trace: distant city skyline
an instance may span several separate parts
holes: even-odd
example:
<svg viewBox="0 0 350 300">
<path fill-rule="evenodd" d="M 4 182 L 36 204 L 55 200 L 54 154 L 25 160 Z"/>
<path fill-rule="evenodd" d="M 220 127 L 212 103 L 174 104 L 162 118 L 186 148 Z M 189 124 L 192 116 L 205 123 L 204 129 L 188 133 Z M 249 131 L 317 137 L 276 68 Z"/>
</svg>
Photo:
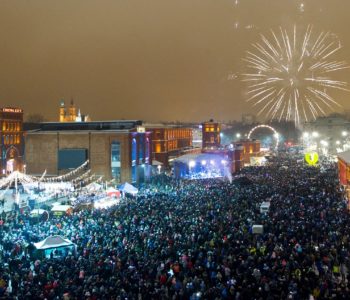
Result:
<svg viewBox="0 0 350 300">
<path fill-rule="evenodd" d="M 243 61 L 247 51 L 252 50 L 252 44 L 261 41 L 261 34 L 268 35 L 271 29 L 291 28 L 295 25 L 306 28 L 310 23 L 316 32 L 328 32 L 339 41 L 343 48 L 335 55 L 335 60 L 350 62 L 350 37 L 347 32 L 350 22 L 348 15 L 350 8 L 350 1 L 332 0 L 289 1 L 285 0 L 227 0 L 223 1 L 201 0 L 155 0 L 151 2 L 131 0 L 114 1 L 110 0 L 93 1 L 85 0 L 48 2 L 43 0 L 23 1 L 0 1 L 0 11 L 2 43 L 0 47 L 0 107 L 17 106 L 23 108 L 25 116 L 38 113 L 50 121 L 58 121 L 58 108 L 62 98 L 68 103 L 72 97 L 78 107 L 93 120 L 138 119 L 154 122 L 165 121 L 199 122 L 211 119 L 222 121 L 240 120 L 242 114 L 257 114 L 257 107 L 245 101 L 249 98 L 242 74 L 247 73 L 247 63 Z M 342 91 L 328 91 L 342 106 L 335 110 L 339 112 L 350 109 L 348 102 L 350 93 Z M 349 82 L 350 69 L 337 72 L 337 80 Z"/>
</svg>

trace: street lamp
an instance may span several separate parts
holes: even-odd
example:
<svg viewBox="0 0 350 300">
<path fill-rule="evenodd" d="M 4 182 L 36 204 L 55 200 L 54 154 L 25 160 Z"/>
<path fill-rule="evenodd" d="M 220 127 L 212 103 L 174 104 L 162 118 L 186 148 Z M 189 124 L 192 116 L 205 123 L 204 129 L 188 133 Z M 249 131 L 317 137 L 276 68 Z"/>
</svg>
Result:
<svg viewBox="0 0 350 300">
<path fill-rule="evenodd" d="M 348 135 L 348 132 L 346 131 L 342 131 L 342 136 L 344 137 Z"/>
<path fill-rule="evenodd" d="M 315 131 L 313 132 L 312 133 L 312 137 L 316 137 L 315 138 L 319 137 L 319 133 Z"/>
<path fill-rule="evenodd" d="M 241 136 L 241 134 L 239 133 L 238 134 L 237 132 L 236 137 L 238 140 Z"/>
</svg>

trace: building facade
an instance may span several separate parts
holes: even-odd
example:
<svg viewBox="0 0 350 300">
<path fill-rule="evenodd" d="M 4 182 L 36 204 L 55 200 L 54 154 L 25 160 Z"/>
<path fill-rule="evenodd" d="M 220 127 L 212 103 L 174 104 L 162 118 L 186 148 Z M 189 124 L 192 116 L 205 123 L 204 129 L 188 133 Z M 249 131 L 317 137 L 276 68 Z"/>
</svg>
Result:
<svg viewBox="0 0 350 300">
<path fill-rule="evenodd" d="M 77 110 L 77 109 L 74 103 L 73 99 L 71 99 L 70 104 L 67 108 L 64 100 L 61 100 L 59 110 L 59 122 L 90 122 L 91 120 L 89 116 L 87 115 L 81 115 L 80 109 Z"/>
<path fill-rule="evenodd" d="M 23 161 L 24 144 L 23 141 L 23 110 L 19 108 L 6 107 L 0 109 L 0 124 L 1 132 L 0 130 L 1 142 L 1 171 L 2 175 L 8 174 L 14 171 L 23 171 L 25 168 Z"/>
<path fill-rule="evenodd" d="M 238 145 L 238 143 L 231 152 L 232 170 L 231 169 L 232 173 L 234 173 L 239 172 L 244 166 L 244 148 L 242 145 Z"/>
<path fill-rule="evenodd" d="M 244 164 L 250 164 L 250 158 L 253 157 L 258 156 L 260 152 L 260 141 L 258 140 L 246 139 L 242 139 L 233 143 L 233 147 L 236 149 L 240 149 L 242 150 L 238 152 L 242 153 L 238 155 L 243 156 L 243 160 Z M 238 159 L 242 161 L 242 158 Z"/>
<path fill-rule="evenodd" d="M 210 122 L 206 122 L 202 123 L 202 148 L 205 149 L 215 149 L 220 147 L 221 143 L 220 132 L 221 134 L 221 127 L 219 123 L 215 122 L 212 120 L 208 121 Z"/>
<path fill-rule="evenodd" d="M 162 163 L 166 169 L 169 167 L 171 161 L 177 157 L 189 151 L 193 148 L 192 143 L 193 137 L 191 128 L 187 128 L 175 126 L 163 125 L 155 125 L 149 124 L 145 126 L 147 131 L 150 131 L 152 134 L 152 155 L 153 159 Z"/>
<path fill-rule="evenodd" d="M 342 152 L 337 154 L 338 160 L 338 173 L 340 185 L 344 188 L 345 194 L 346 196 L 348 209 L 350 209 L 350 150 L 346 150 L 348 151 Z"/>
<path fill-rule="evenodd" d="M 26 143 L 25 153 L 26 157 L 27 173 L 35 175 L 41 175 L 46 169 L 47 175 L 55 176 L 64 174 L 78 167 L 88 160 L 91 173 L 109 180 L 114 178 L 118 182 L 131 182 L 136 183 L 146 181 L 151 175 L 151 166 L 152 162 L 151 151 L 152 140 L 151 139 L 151 133 L 146 131 L 141 127 L 142 121 L 111 121 L 109 122 L 59 123 L 41 123 L 39 129 L 27 132 L 25 141 Z"/>
<path fill-rule="evenodd" d="M 344 151 L 349 149 L 350 127 L 350 123 L 348 119 L 344 116 L 339 114 L 332 114 L 325 117 L 320 117 L 313 121 L 304 123 L 303 126 L 303 144 L 307 147 L 311 145 L 315 145 L 318 148 L 326 147 L 328 151 L 332 153 Z"/>
</svg>

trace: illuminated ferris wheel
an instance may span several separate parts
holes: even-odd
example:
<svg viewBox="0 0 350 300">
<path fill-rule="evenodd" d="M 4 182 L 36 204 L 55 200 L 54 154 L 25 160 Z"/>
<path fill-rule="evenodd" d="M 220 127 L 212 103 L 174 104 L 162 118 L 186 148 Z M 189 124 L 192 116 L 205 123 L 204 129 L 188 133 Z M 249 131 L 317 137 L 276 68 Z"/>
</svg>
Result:
<svg viewBox="0 0 350 300">
<path fill-rule="evenodd" d="M 279 149 L 278 148 L 279 142 L 279 133 L 271 126 L 263 124 L 256 126 L 249 131 L 247 138 L 250 139 L 252 134 L 258 129 L 262 128 L 266 128 L 270 129 L 273 133 L 273 135 L 276 141 L 275 150 Z"/>
</svg>

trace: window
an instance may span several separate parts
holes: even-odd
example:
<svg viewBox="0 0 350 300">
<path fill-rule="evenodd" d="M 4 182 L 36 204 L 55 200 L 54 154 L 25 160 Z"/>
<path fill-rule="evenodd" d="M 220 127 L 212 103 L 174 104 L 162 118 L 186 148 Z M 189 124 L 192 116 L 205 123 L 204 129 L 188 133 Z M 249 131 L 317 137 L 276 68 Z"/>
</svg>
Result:
<svg viewBox="0 0 350 300">
<path fill-rule="evenodd" d="M 133 138 L 132 143 L 132 161 L 131 173 L 132 177 L 132 182 L 136 182 L 137 180 L 136 176 L 137 176 L 136 168 L 137 150 L 137 142 L 135 138 Z"/>
<path fill-rule="evenodd" d="M 149 163 L 150 149 L 150 143 L 149 138 L 146 138 L 146 146 L 145 159 L 145 163 L 147 164 Z"/>
<path fill-rule="evenodd" d="M 121 167 L 120 156 L 121 158 L 120 151 L 120 142 L 114 141 L 111 144 L 111 172 L 112 178 L 116 179 L 119 183 L 121 179 Z"/>
<path fill-rule="evenodd" d="M 139 163 L 141 163 L 143 161 L 144 157 L 144 146 L 145 148 L 144 135 L 142 134 L 140 135 L 139 136 L 139 153 L 138 151 L 139 159 Z"/>
<path fill-rule="evenodd" d="M 132 166 L 136 166 L 137 152 L 137 143 L 135 138 L 133 138 L 132 143 L 132 154 L 131 152 L 132 160 Z"/>
<path fill-rule="evenodd" d="M 87 149 L 79 149 L 73 148 L 71 149 L 62 149 L 58 150 L 58 169 L 61 170 L 74 169 L 80 166 L 84 163 L 85 163 L 88 157 L 88 153 Z"/>
</svg>

